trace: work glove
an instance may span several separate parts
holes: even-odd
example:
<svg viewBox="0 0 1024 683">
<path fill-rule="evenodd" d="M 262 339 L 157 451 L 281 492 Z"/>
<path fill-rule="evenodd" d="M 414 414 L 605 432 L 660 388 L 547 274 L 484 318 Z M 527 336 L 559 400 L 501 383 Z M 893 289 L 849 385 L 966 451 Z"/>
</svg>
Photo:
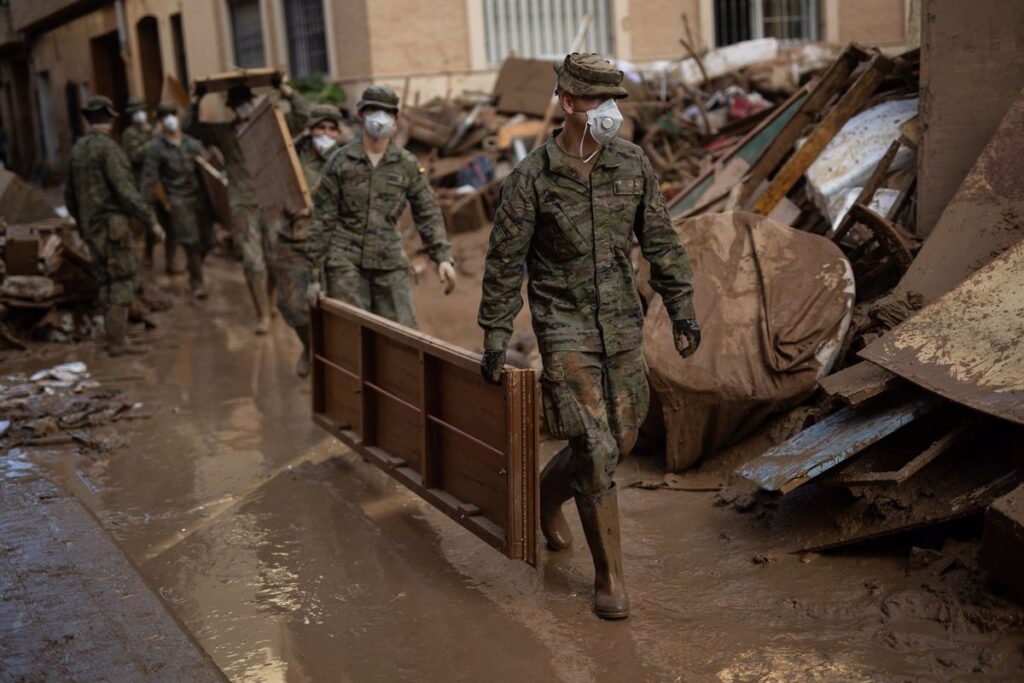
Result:
<svg viewBox="0 0 1024 683">
<path fill-rule="evenodd" d="M 311 308 L 316 308 L 323 297 L 322 289 L 319 282 L 315 282 L 310 283 L 307 289 L 306 294 L 307 302 Z"/>
<path fill-rule="evenodd" d="M 494 385 L 500 385 L 506 357 L 506 350 L 489 350 L 484 352 L 480 363 L 481 374 L 485 382 Z"/>
<path fill-rule="evenodd" d="M 454 266 L 452 262 L 446 261 L 438 264 L 437 269 L 439 279 L 444 288 L 444 294 L 448 295 L 456 288 L 456 274 Z"/>
<path fill-rule="evenodd" d="M 166 240 L 166 234 L 163 228 L 158 222 L 154 222 L 150 228 L 151 233 L 157 241 L 157 242 L 162 243 Z"/>
<path fill-rule="evenodd" d="M 685 359 L 695 353 L 700 344 L 701 338 L 701 334 L 699 325 L 696 319 L 684 319 L 673 322 L 673 338 L 675 347 L 680 356 Z"/>
</svg>

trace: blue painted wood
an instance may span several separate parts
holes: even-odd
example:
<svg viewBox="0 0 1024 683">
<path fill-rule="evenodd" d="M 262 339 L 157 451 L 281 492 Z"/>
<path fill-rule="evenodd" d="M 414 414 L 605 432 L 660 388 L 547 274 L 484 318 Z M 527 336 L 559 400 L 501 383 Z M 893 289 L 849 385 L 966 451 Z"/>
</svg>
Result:
<svg viewBox="0 0 1024 683">
<path fill-rule="evenodd" d="M 738 470 L 740 475 L 757 483 L 765 490 L 786 493 L 840 464 L 875 443 L 933 409 L 941 400 L 932 394 L 922 394 L 912 398 L 884 399 L 858 408 L 846 407 L 785 442 L 767 451 Z"/>
</svg>

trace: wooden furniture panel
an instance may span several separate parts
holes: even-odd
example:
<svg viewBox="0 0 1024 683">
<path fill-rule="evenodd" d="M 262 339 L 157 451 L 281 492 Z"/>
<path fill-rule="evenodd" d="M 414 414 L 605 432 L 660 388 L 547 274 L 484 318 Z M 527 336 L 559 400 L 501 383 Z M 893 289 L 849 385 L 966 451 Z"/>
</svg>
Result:
<svg viewBox="0 0 1024 683">
<path fill-rule="evenodd" d="M 507 556 L 536 565 L 536 533 L 538 509 L 537 450 L 539 438 L 538 372 L 506 367 L 502 386 L 487 385 L 479 376 L 479 356 L 338 301 L 326 298 L 312 313 L 313 383 L 313 420 L 424 499 Z"/>
</svg>

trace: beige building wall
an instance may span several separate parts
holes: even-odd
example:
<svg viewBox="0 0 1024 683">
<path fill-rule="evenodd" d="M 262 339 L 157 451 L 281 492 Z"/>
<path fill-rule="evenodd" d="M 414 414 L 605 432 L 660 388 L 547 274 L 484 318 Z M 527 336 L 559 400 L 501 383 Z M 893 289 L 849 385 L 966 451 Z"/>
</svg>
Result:
<svg viewBox="0 0 1024 683">
<path fill-rule="evenodd" d="M 704 45 L 713 45 L 713 36 L 702 36 L 702 12 L 706 9 L 702 0 L 618 0 L 623 6 L 624 14 L 618 25 L 614 26 L 617 57 L 637 61 L 678 58 L 684 54 L 684 49 L 679 41 L 686 35 L 682 15 L 686 14 L 694 40 Z"/>
</svg>

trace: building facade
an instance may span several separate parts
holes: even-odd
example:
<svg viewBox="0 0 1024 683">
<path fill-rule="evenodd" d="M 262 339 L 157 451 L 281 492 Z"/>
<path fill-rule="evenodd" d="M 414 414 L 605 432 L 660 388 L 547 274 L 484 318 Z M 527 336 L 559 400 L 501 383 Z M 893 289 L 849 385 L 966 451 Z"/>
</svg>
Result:
<svg viewBox="0 0 1024 683">
<path fill-rule="evenodd" d="M 788 42 L 823 40 L 836 43 L 852 41 L 895 48 L 907 44 L 907 26 L 916 0 L 535 0 L 185 0 L 0 0 L 0 119 L 6 132 L 8 165 L 21 174 L 41 180 L 59 179 L 67 154 L 83 127 L 77 108 L 92 93 L 108 94 L 120 108 L 129 95 L 143 96 L 152 107 L 162 97 L 168 74 L 187 88 L 192 79 L 238 67 L 282 65 L 294 76 L 319 76 L 341 83 L 352 96 L 369 82 L 388 83 L 415 99 L 469 89 L 488 90 L 505 55 L 554 56 L 569 50 L 584 14 L 591 17 L 582 48 L 633 62 L 678 58 L 685 53 L 679 39 L 688 38 L 705 49 L 753 38 L 775 37 Z M 202 116 L 216 118 L 224 113 L 219 98 L 207 98 Z"/>
</svg>

